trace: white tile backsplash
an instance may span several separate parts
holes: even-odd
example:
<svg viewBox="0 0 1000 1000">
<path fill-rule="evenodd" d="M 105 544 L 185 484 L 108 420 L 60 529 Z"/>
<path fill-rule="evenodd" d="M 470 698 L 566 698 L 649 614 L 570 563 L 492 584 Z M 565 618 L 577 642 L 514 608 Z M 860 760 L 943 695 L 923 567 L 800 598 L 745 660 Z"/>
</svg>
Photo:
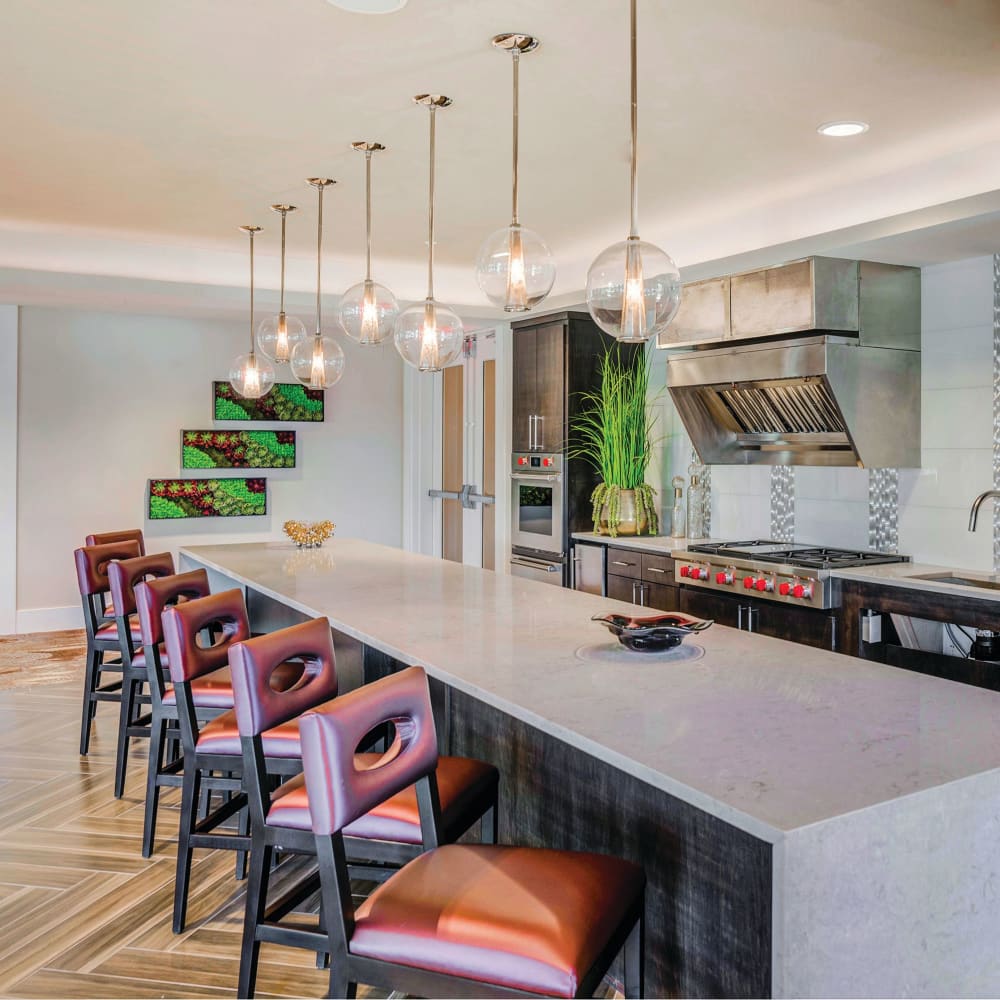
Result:
<svg viewBox="0 0 1000 1000">
<path fill-rule="evenodd" d="M 971 569 L 992 570 L 992 514 L 986 509 L 977 534 L 967 532 L 968 510 L 975 496 L 992 486 L 993 276 L 991 256 L 926 267 L 922 274 L 922 468 L 900 471 L 899 551 L 920 561 Z M 796 541 L 868 548 L 868 470 L 800 467 L 796 471 Z M 713 534 L 720 537 L 765 537 L 770 531 L 769 467 L 715 466 L 712 470 L 713 498 Z M 687 454 L 689 446 L 677 419 L 677 444 L 673 452 Z"/>
</svg>

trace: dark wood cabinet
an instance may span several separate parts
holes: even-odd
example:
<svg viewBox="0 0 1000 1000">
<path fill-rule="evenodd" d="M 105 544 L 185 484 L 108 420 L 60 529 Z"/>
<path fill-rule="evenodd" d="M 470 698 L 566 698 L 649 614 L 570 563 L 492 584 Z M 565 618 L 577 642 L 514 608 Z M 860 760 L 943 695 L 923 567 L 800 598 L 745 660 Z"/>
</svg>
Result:
<svg viewBox="0 0 1000 1000">
<path fill-rule="evenodd" d="M 607 555 L 607 595 L 612 598 L 667 612 L 680 610 L 680 588 L 672 581 L 672 559 L 668 556 L 643 553 L 630 549 L 609 547 Z"/>
<path fill-rule="evenodd" d="M 809 609 L 737 595 L 723 594 L 691 587 L 681 587 L 680 610 L 698 617 L 712 619 L 720 624 L 837 652 L 841 648 L 840 619 L 836 609 L 824 610 Z"/>
<path fill-rule="evenodd" d="M 890 616 L 895 615 L 963 627 L 970 633 L 979 628 L 1000 632 L 1000 602 L 961 595 L 919 590 L 876 583 L 845 580 L 841 583 L 844 623 L 844 651 L 853 655 L 934 676 L 993 690 L 1000 690 L 1000 662 L 950 655 L 930 650 L 909 648 L 904 644 Z M 870 615 L 878 625 L 876 641 L 866 641 L 863 620 Z"/>
<path fill-rule="evenodd" d="M 518 331 L 512 342 L 513 377 L 512 420 L 512 451 L 517 452 L 533 451 L 535 418 L 538 413 L 538 396 L 537 341 L 535 328 Z"/>
</svg>

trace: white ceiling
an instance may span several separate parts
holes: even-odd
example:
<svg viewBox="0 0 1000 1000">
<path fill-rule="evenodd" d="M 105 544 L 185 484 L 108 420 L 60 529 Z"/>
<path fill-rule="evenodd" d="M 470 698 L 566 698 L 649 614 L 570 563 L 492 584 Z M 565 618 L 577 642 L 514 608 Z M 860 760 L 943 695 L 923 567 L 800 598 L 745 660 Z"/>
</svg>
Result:
<svg viewBox="0 0 1000 1000">
<path fill-rule="evenodd" d="M 456 103 L 439 117 L 438 296 L 470 308 L 485 305 L 471 273 L 477 246 L 509 213 L 510 65 L 488 42 L 504 29 L 536 33 L 543 45 L 522 62 L 522 222 L 546 236 L 560 264 L 556 294 L 578 296 L 589 260 L 603 245 L 624 237 L 627 223 L 627 3 L 615 0 L 412 0 L 400 13 L 375 17 L 346 13 L 319 0 L 5 0 L 0 15 L 0 267 L 231 286 L 245 282 L 245 240 L 235 227 L 248 222 L 262 224 L 260 283 L 274 286 L 277 219 L 266 207 L 288 200 L 303 207 L 290 220 L 290 285 L 307 291 L 313 282 L 314 194 L 303 178 L 321 173 L 339 180 L 328 200 L 329 291 L 359 280 L 363 242 L 363 158 L 348 147 L 352 139 L 378 139 L 389 147 L 375 163 L 377 272 L 404 297 L 422 296 L 428 118 L 409 99 L 423 91 L 447 93 Z M 987 0 L 640 0 L 640 231 L 691 267 L 996 191 L 1000 186 L 1000 3 Z M 868 134 L 840 141 L 815 134 L 817 124 L 842 117 L 870 121 Z M 996 221 L 951 239 L 949 254 L 991 239 Z M 919 241 L 902 251 L 921 264 Z"/>
</svg>

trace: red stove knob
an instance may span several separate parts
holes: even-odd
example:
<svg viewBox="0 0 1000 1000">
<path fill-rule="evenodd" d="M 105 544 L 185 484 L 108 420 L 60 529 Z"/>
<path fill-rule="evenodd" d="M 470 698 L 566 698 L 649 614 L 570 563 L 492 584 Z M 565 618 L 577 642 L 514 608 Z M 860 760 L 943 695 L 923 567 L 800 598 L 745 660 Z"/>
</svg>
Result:
<svg viewBox="0 0 1000 1000">
<path fill-rule="evenodd" d="M 548 467 L 552 466 L 554 460 L 551 458 L 543 458 L 542 463 L 543 466 Z"/>
<path fill-rule="evenodd" d="M 733 577 L 731 573 L 723 571 L 716 573 L 715 579 L 716 583 L 721 585 L 725 584 L 729 584 L 733 582 Z"/>
<path fill-rule="evenodd" d="M 780 584 L 778 589 L 781 596 L 788 596 L 788 595 L 792 588 L 791 584 L 786 581 Z M 800 596 L 797 593 L 796 596 Z"/>
<path fill-rule="evenodd" d="M 708 579 L 708 570 L 703 567 L 692 567 L 691 575 L 693 579 L 704 581 Z"/>
<path fill-rule="evenodd" d="M 760 578 L 755 582 L 756 589 L 761 592 L 769 591 L 773 589 L 773 585 L 768 579 Z"/>
<path fill-rule="evenodd" d="M 811 598 L 812 594 L 812 587 L 803 585 L 795 585 L 793 592 L 794 597 L 799 599 L 806 598 Z"/>
<path fill-rule="evenodd" d="M 679 572 L 681 577 L 688 578 L 691 574 L 691 567 L 686 565 L 685 566 L 681 566 Z"/>
<path fill-rule="evenodd" d="M 755 585 L 755 581 L 753 577 L 748 576 L 743 578 L 743 585 L 745 589 L 753 589 Z"/>
</svg>

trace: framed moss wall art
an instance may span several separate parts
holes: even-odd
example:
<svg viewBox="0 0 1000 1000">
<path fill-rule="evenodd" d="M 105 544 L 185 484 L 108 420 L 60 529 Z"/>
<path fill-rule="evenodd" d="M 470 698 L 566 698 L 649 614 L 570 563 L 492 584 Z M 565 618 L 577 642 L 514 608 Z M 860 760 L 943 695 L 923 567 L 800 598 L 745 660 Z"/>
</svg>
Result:
<svg viewBox="0 0 1000 1000">
<path fill-rule="evenodd" d="M 186 518 L 263 516 L 267 513 L 266 478 L 232 478 L 178 479 L 150 479 L 148 490 L 148 520 L 162 520 Z"/>
<path fill-rule="evenodd" d="M 215 420 L 251 421 L 310 422 L 323 422 L 325 418 L 325 391 L 308 389 L 298 383 L 276 383 L 268 393 L 257 399 L 248 399 L 239 396 L 228 382 L 214 381 L 213 386 L 213 415 Z"/>
<path fill-rule="evenodd" d="M 294 431 L 255 431 L 185 430 L 181 432 L 181 469 L 268 469 L 293 468 L 296 464 L 296 435 Z"/>
</svg>

